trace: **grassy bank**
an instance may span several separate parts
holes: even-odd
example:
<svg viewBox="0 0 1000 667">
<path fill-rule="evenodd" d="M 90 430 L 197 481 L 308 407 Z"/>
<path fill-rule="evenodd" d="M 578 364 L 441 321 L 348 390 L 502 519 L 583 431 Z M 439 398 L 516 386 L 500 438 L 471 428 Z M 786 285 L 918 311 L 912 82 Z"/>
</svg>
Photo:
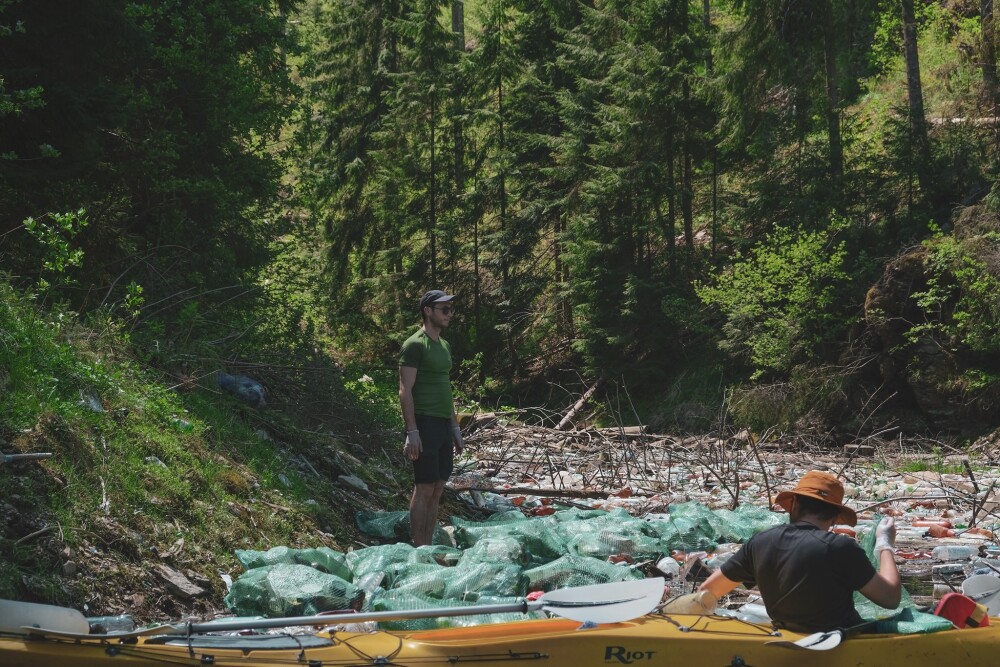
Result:
<svg viewBox="0 0 1000 667">
<path fill-rule="evenodd" d="M 266 549 L 277 545 L 349 548 L 356 537 L 353 516 L 358 508 L 396 509 L 404 505 L 407 470 L 383 444 L 391 417 L 380 395 L 362 395 L 356 380 L 349 381 L 331 361 L 319 359 L 306 373 L 288 370 L 267 377 L 282 390 L 263 408 L 251 408 L 217 389 L 212 373 L 178 382 L 140 363 L 125 334 L 112 326 L 85 326 L 71 311 L 42 306 L 5 283 L 0 283 L 0 451 L 6 454 L 51 453 L 51 458 L 0 465 L 0 597 L 71 604 L 99 614 L 127 610 L 138 615 L 180 614 L 219 608 L 225 591 L 220 573 L 237 574 L 234 549 Z M 190 598 L 175 595 L 164 584 L 161 565 L 182 574 L 205 592 Z M 350 474 L 362 481 L 370 490 L 362 491 L 339 479 Z"/>
</svg>

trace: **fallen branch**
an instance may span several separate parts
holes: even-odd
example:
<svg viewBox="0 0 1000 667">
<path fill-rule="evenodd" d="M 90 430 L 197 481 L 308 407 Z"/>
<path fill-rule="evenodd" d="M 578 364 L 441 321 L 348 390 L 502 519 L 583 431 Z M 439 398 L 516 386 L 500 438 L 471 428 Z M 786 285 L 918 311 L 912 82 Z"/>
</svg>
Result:
<svg viewBox="0 0 1000 667">
<path fill-rule="evenodd" d="M 591 386 L 571 408 L 557 425 L 556 430 L 561 431 L 566 429 L 571 423 L 577 414 L 598 389 L 602 382 L 600 379 Z"/>
<path fill-rule="evenodd" d="M 34 538 L 42 535 L 52 530 L 52 526 L 46 525 L 41 529 L 24 536 L 16 541 L 15 544 L 21 544 L 26 542 Z"/>
</svg>

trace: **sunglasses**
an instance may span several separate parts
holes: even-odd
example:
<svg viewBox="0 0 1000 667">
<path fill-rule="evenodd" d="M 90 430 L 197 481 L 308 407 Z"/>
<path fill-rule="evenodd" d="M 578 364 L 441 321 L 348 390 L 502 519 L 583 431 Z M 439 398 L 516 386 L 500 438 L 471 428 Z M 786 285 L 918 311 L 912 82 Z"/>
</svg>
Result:
<svg viewBox="0 0 1000 667">
<path fill-rule="evenodd" d="M 441 313 L 445 315 L 450 315 L 455 312 L 455 308 L 450 305 L 440 306 L 440 308 L 437 306 L 432 306 L 433 309 L 440 310 Z"/>
</svg>

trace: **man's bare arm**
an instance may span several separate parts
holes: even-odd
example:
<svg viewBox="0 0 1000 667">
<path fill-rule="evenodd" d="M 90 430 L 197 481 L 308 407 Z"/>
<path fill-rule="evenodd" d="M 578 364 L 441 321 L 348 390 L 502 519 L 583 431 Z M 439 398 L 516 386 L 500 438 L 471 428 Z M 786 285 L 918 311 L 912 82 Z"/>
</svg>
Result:
<svg viewBox="0 0 1000 667">
<path fill-rule="evenodd" d="M 406 437 L 404 447 L 404 455 L 411 460 L 417 460 L 422 450 L 422 444 L 416 423 L 412 391 L 418 370 L 414 367 L 400 366 L 399 371 L 400 378 L 399 395 L 402 415 L 406 431 Z"/>
<path fill-rule="evenodd" d="M 740 582 L 734 581 L 728 578 L 722 573 L 721 569 L 716 569 L 699 587 L 699 592 L 706 591 L 711 592 L 719 600 L 738 586 Z"/>
<path fill-rule="evenodd" d="M 399 397 L 402 415 L 406 430 L 408 431 L 416 429 L 416 424 L 412 391 L 417 375 L 416 367 L 400 366 L 399 371 L 400 380 L 399 387 Z"/>
<path fill-rule="evenodd" d="M 868 599 L 886 609 L 896 609 L 901 601 L 901 579 L 895 563 L 895 557 L 893 551 L 887 549 L 880 552 L 880 570 L 859 591 Z"/>
</svg>

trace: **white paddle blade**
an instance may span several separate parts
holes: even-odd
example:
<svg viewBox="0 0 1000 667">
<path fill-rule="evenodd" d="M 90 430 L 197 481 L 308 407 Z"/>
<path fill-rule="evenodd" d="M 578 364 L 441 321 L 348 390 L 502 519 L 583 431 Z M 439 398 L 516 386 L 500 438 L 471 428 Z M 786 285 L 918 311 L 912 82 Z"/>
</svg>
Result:
<svg viewBox="0 0 1000 667">
<path fill-rule="evenodd" d="M 838 629 L 833 631 L 819 632 L 803 637 L 797 641 L 785 640 L 773 640 L 765 642 L 764 645 L 797 650 L 819 650 L 821 651 L 833 649 L 841 643 L 844 637 L 844 633 Z"/>
<path fill-rule="evenodd" d="M 21 634 L 25 633 L 24 627 L 44 628 L 67 632 L 83 634 L 89 633 L 89 624 L 84 616 L 78 610 L 49 605 L 8 600 L 0 600 L 0 632 L 14 633 Z"/>
<path fill-rule="evenodd" d="M 617 623 L 640 617 L 653 611 L 660 602 L 664 592 L 664 578 L 656 578 L 601 584 L 554 590 L 544 594 L 539 600 L 542 604 L 542 609 L 563 617 L 582 622 L 601 623 Z"/>
<path fill-rule="evenodd" d="M 988 616 L 1000 616 L 1000 578 L 987 574 L 971 576 L 962 583 L 962 593 L 988 608 Z"/>
<path fill-rule="evenodd" d="M 794 642 L 798 646 L 811 650 L 829 650 L 836 647 L 842 642 L 844 635 L 842 631 L 837 630 L 813 634 Z"/>
</svg>

